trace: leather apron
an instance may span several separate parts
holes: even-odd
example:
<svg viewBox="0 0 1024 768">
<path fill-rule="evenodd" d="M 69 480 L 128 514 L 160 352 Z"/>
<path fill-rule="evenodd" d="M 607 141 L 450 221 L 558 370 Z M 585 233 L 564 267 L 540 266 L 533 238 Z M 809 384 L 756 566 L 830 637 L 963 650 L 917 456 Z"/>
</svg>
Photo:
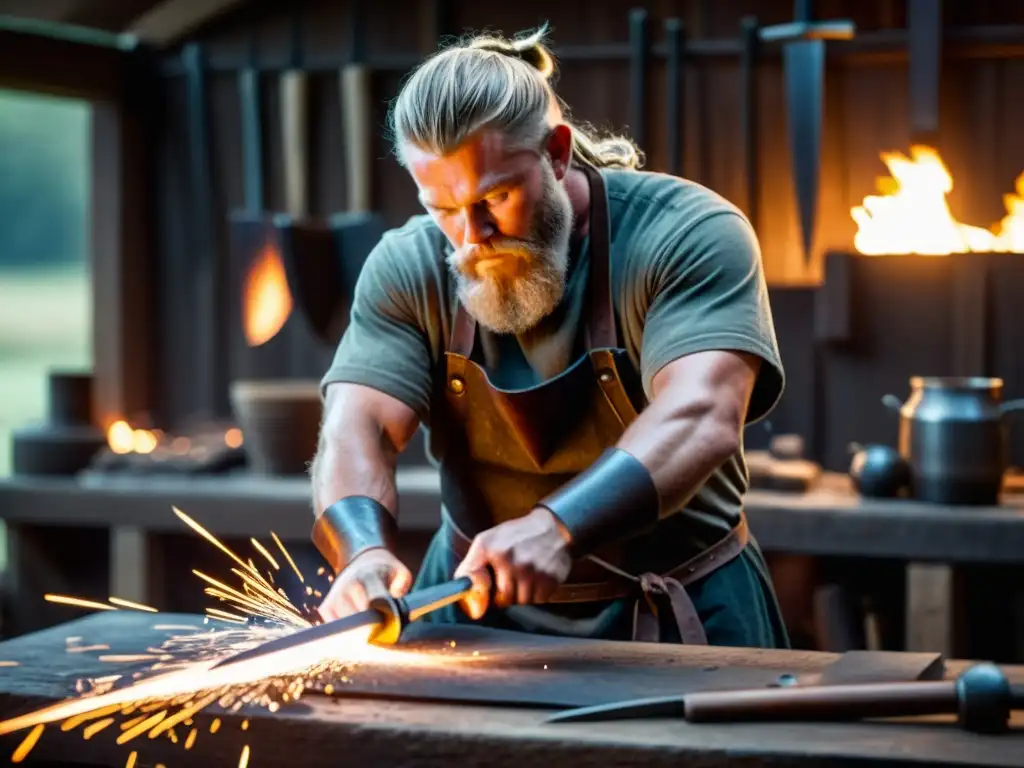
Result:
<svg viewBox="0 0 1024 768">
<path fill-rule="evenodd" d="M 440 442 L 431 452 L 440 459 L 441 492 L 449 547 L 461 560 L 468 550 L 473 536 L 497 524 L 530 513 L 538 501 L 593 464 L 605 449 L 615 445 L 646 403 L 635 368 L 618 344 L 611 287 L 610 234 L 607 200 L 603 180 L 597 170 L 583 165 L 590 187 L 590 251 L 586 301 L 581 322 L 585 352 L 560 374 L 528 389 L 508 390 L 493 386 L 484 367 L 471 360 L 477 338 L 475 320 L 459 302 L 438 383 L 440 412 L 432 419 L 431 439 Z M 575 561 L 566 582 L 550 597 L 548 604 L 590 603 L 628 598 L 633 606 L 632 639 L 659 642 L 663 620 L 674 621 L 674 634 L 686 644 L 707 644 L 705 631 L 685 586 L 710 574 L 740 554 L 748 542 L 747 522 L 742 515 L 740 523 L 713 545 L 665 573 L 631 573 L 622 567 L 624 549 L 618 545 Z"/>
</svg>

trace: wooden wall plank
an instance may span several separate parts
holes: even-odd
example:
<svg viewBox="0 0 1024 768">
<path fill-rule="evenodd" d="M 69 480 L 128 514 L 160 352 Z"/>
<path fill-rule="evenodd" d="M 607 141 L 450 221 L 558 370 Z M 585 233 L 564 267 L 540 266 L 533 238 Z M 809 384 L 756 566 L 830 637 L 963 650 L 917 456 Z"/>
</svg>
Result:
<svg viewBox="0 0 1024 768">
<path fill-rule="evenodd" d="M 828 64 L 819 223 L 814 265 L 806 270 L 801 256 L 792 187 L 781 63 L 776 52 L 767 51 L 758 76 L 760 240 L 769 282 L 791 284 L 818 280 L 824 251 L 851 249 L 855 227 L 848 211 L 875 191 L 875 178 L 888 173 L 878 156 L 883 150 L 908 150 L 907 67 L 897 54 L 871 59 L 831 58 Z M 1024 166 L 1024 143 L 1014 141 L 1019 132 L 1018 104 L 1024 103 L 1024 62 L 950 58 L 942 76 L 942 149 L 955 175 L 954 209 L 973 222 L 987 224 L 1002 211 L 1001 199 Z M 791 0 L 650 0 L 600 0 L 590 3 L 492 5 L 452 0 L 455 30 L 484 29 L 513 33 L 549 20 L 556 48 L 627 42 L 627 12 L 637 4 L 648 8 L 653 41 L 661 43 L 663 19 L 676 14 L 685 22 L 688 40 L 738 40 L 742 15 L 755 14 L 764 25 L 791 19 Z M 687 60 L 684 76 L 683 161 L 687 176 L 742 204 L 745 198 L 740 132 L 738 56 L 718 55 Z M 187 145 L 171 100 L 161 176 L 161 271 L 178 276 L 161 283 L 162 383 L 171 412 L 186 413 L 194 406 L 192 395 L 185 393 L 191 362 L 187 331 L 164 328 L 172 321 L 187 329 L 190 321 L 180 308 L 192 223 L 173 199 Z M 595 62 L 563 61 L 556 86 L 577 119 L 614 131 L 628 131 L 628 61 Z M 345 185 L 337 86 L 332 72 L 313 77 L 311 210 L 321 216 L 344 208 Z M 238 67 L 244 60 L 251 27 L 257 29 L 261 63 L 270 69 L 284 65 L 288 55 L 290 4 L 258 3 L 260 13 L 239 14 L 200 33 L 212 68 Z M 375 123 L 379 129 L 375 155 L 374 198 L 392 227 L 421 212 L 411 180 L 394 159 L 385 132 L 388 101 L 398 94 L 402 73 L 386 72 L 374 76 Z M 214 123 L 214 177 L 223 191 L 215 204 L 222 216 L 241 201 L 240 142 L 234 76 L 227 73 L 211 76 Z M 399 3 L 366 5 L 366 42 L 371 60 L 414 54 L 424 48 L 422 27 L 431 3 L 409 0 Z M 303 9 L 307 59 L 314 67 L 339 60 L 346 50 L 347 5 L 324 0 L 296 2 Z M 269 209 L 280 209 L 284 203 L 276 79 L 269 73 L 264 79 L 266 163 L 265 178 Z M 830 0 L 816 6 L 819 15 L 853 18 L 863 31 L 883 30 L 906 23 L 903 0 L 870 3 Z M 668 157 L 662 103 L 664 64 L 653 66 L 647 167 L 660 171 Z M 981 2 L 954 9 L 944 3 L 945 23 L 958 25 L 1024 22 L 1012 4 Z M 287 372 L 312 371 L 331 353 L 296 334 Z M 171 75 L 169 94 L 180 91 L 180 78 Z"/>
<path fill-rule="evenodd" d="M 122 82 L 119 101 L 96 101 L 91 109 L 91 195 L 90 260 L 92 273 L 94 386 L 93 409 L 98 426 L 105 428 L 119 418 L 150 420 L 156 398 L 157 356 L 152 341 L 155 334 L 156 308 L 155 264 L 151 256 L 156 250 L 156 156 L 154 145 L 162 112 L 159 94 L 160 83 L 144 59 L 138 58 L 131 77 Z"/>
</svg>

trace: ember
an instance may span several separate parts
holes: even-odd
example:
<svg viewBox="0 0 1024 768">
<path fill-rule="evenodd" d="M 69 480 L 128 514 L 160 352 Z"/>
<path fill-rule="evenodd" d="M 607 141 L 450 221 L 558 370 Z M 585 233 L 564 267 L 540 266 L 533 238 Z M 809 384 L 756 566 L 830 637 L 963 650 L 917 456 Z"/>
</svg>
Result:
<svg viewBox="0 0 1024 768">
<path fill-rule="evenodd" d="M 946 198 L 953 186 L 952 176 L 935 150 L 925 146 L 913 146 L 909 157 L 897 152 L 882 153 L 881 158 L 893 176 L 878 179 L 879 195 L 865 197 L 863 204 L 852 209 L 851 214 L 858 226 L 854 244 L 858 252 L 867 255 L 908 254 L 933 255 L 973 252 L 1024 252 L 1024 172 L 1016 179 L 1016 192 L 1003 196 L 1007 215 L 990 230 L 958 222 L 950 212 Z"/>
<path fill-rule="evenodd" d="M 152 453 L 159 444 L 159 434 L 153 431 L 137 428 L 133 429 L 126 421 L 117 420 L 107 429 L 107 440 L 111 451 L 121 455 L 131 453 L 145 454 Z"/>
<path fill-rule="evenodd" d="M 114 741 L 121 746 L 147 733 L 149 740 L 162 736 L 189 751 L 199 737 L 192 718 L 207 707 L 217 706 L 234 714 L 246 706 L 261 706 L 272 712 L 299 700 L 308 689 L 316 687 L 331 695 L 339 682 L 345 684 L 358 664 L 372 662 L 421 666 L 449 663 L 453 657 L 374 646 L 368 643 L 369 627 L 215 669 L 221 660 L 311 625 L 280 587 L 273 587 L 273 572 L 281 568 L 268 549 L 253 539 L 253 547 L 274 569 L 261 574 L 252 560 L 244 560 L 181 510 L 172 508 L 177 517 L 239 565 L 230 571 L 241 580 L 236 588 L 198 571 L 192 571 L 208 585 L 204 593 L 231 607 L 234 612 L 208 607 L 206 620 L 237 627 L 156 624 L 154 628 L 179 632 L 157 648 L 148 648 L 143 654 L 113 654 L 97 657 L 101 661 L 119 663 L 153 661 L 144 672 L 133 672 L 129 683 L 120 673 L 77 681 L 76 689 L 81 695 L 0 723 L 0 736 L 28 728 L 32 729 L 12 755 L 13 763 L 22 761 L 40 740 L 45 724 L 59 722 L 65 733 L 83 725 L 83 739 L 118 730 Z M 113 597 L 106 603 L 59 595 L 45 595 L 47 601 L 105 611 L 122 609 L 156 613 L 153 607 Z M 68 637 L 67 653 L 109 650 L 107 645 L 81 645 L 82 637 Z M 280 539 L 271 531 L 273 542 L 303 584 L 306 580 Z M 238 766 L 246 766 L 251 756 L 248 744 L 242 750 Z M 126 766 L 134 766 L 139 758 L 137 750 L 130 753 Z M 222 722 L 215 718 L 208 732 L 216 734 Z M 180 739 L 175 727 L 191 728 L 186 737 Z M 249 730 L 249 720 L 244 720 L 240 729 Z M 108 728 L 121 718 L 118 729 Z"/>
</svg>

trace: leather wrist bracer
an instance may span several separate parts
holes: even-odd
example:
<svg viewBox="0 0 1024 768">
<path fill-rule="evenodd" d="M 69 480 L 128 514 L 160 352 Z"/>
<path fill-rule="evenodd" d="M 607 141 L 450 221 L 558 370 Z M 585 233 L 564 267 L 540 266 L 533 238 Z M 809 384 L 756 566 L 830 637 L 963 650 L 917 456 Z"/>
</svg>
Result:
<svg viewBox="0 0 1024 768">
<path fill-rule="evenodd" d="M 643 532 L 652 527 L 660 519 L 660 497 L 650 474 L 644 465 L 629 453 L 616 448 L 610 448 L 605 451 L 593 465 L 537 504 L 550 510 L 564 525 L 572 537 L 571 550 L 574 557 L 579 557 L 593 552 L 603 546 L 617 542 Z"/>
<path fill-rule="evenodd" d="M 326 509 L 314 524 L 312 531 L 312 541 L 337 574 L 358 555 L 367 549 L 382 548 L 393 550 L 397 534 L 397 523 L 393 515 L 382 505 L 374 499 L 364 496 L 350 496 L 341 499 Z"/>
</svg>

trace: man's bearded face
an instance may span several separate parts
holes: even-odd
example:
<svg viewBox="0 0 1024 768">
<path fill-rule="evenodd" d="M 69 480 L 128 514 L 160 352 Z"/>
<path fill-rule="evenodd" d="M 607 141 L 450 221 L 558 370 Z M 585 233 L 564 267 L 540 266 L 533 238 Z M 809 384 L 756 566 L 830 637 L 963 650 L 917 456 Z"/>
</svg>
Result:
<svg viewBox="0 0 1024 768">
<path fill-rule="evenodd" d="M 521 333 L 534 326 L 557 306 L 564 294 L 572 220 L 572 205 L 565 190 L 555 177 L 549 162 L 542 160 L 542 193 L 536 204 L 526 237 L 515 238 L 497 234 L 482 244 L 464 244 L 453 251 L 448 262 L 456 279 L 459 299 L 470 313 L 483 325 L 498 333 Z"/>
</svg>

